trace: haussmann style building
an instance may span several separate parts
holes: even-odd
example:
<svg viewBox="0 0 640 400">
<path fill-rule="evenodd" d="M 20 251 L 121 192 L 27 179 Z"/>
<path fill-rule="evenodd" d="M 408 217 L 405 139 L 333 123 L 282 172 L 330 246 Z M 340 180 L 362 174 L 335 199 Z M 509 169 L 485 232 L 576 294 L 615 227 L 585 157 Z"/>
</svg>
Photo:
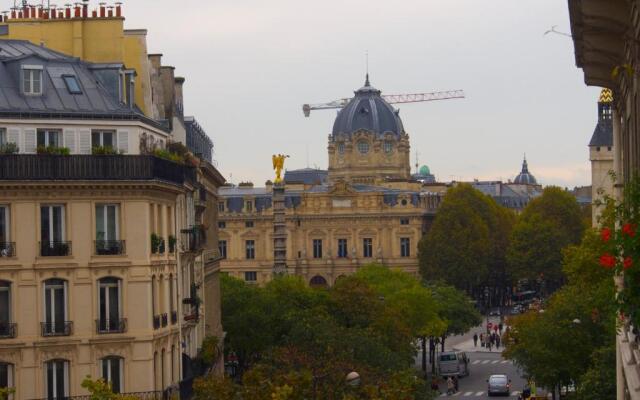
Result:
<svg viewBox="0 0 640 400">
<path fill-rule="evenodd" d="M 163 395 L 177 391 L 192 378 L 192 359 L 196 357 L 206 335 L 223 337 L 220 319 L 217 190 L 225 181 L 211 162 L 212 143 L 195 119 L 183 116 L 182 79 L 174 76 L 173 67 L 161 66 L 161 56 L 146 53 L 145 31 L 125 32 L 120 7 L 89 12 L 87 4 L 55 10 L 26 7 L 0 22 L 0 387 L 15 387 L 14 399 L 61 399 L 88 393 L 80 385 L 86 376 L 108 380 L 115 392 Z M 220 372 L 223 365 L 218 361 L 213 370 Z"/>
</svg>

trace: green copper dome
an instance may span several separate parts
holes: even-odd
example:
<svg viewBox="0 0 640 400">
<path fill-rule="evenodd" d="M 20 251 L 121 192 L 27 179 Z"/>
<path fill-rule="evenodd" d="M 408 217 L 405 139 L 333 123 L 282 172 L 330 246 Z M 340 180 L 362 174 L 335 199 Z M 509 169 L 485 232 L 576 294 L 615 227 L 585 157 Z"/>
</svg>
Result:
<svg viewBox="0 0 640 400">
<path fill-rule="evenodd" d="M 430 170 L 428 166 L 424 165 L 420 167 L 419 171 L 420 175 L 430 175 Z"/>
</svg>

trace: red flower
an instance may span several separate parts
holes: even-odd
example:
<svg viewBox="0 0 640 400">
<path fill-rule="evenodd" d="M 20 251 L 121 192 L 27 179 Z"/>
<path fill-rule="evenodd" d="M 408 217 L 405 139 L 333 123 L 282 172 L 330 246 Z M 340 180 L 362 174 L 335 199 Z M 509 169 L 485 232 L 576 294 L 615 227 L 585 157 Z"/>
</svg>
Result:
<svg viewBox="0 0 640 400">
<path fill-rule="evenodd" d="M 631 257 L 626 257 L 623 262 L 623 266 L 624 270 L 626 270 L 630 268 L 633 264 L 633 261 Z"/>
<path fill-rule="evenodd" d="M 614 268 L 616 263 L 616 258 L 608 253 L 604 253 L 600 258 L 600 265 L 608 269 Z"/>
<path fill-rule="evenodd" d="M 635 227 L 633 224 L 627 223 L 625 224 L 624 224 L 622 228 L 622 232 L 630 237 L 634 237 L 635 235 Z"/>
<path fill-rule="evenodd" d="M 609 228 L 603 228 L 601 232 L 601 237 L 602 241 L 606 243 L 607 242 L 610 240 L 611 236 L 611 229 Z"/>
</svg>

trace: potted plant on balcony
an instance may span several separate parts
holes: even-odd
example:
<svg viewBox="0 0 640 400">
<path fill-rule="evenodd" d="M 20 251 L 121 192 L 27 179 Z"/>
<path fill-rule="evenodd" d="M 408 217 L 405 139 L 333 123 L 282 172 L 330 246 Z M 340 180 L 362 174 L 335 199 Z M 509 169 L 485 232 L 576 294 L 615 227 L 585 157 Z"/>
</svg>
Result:
<svg viewBox="0 0 640 400">
<path fill-rule="evenodd" d="M 122 155 L 123 151 L 115 149 L 111 146 L 94 146 L 92 149 L 92 155 Z"/>
<path fill-rule="evenodd" d="M 169 253 L 175 253 L 175 251 L 177 240 L 175 236 L 173 235 L 169 235 L 168 239 Z"/>
<path fill-rule="evenodd" d="M 17 144 L 13 143 L 6 143 L 1 145 L 0 146 L 0 155 L 17 154 L 19 151 Z"/>
<path fill-rule="evenodd" d="M 66 147 L 48 146 L 38 146 L 37 149 L 37 154 L 58 155 L 66 156 L 70 155 L 70 149 Z"/>
<path fill-rule="evenodd" d="M 152 233 L 151 236 L 151 250 L 153 254 L 158 253 L 160 245 L 161 238 L 155 233 Z"/>
<path fill-rule="evenodd" d="M 164 238 L 159 238 L 160 242 L 159 241 L 158 251 L 161 255 L 162 254 L 165 252 L 165 242 Z"/>
</svg>

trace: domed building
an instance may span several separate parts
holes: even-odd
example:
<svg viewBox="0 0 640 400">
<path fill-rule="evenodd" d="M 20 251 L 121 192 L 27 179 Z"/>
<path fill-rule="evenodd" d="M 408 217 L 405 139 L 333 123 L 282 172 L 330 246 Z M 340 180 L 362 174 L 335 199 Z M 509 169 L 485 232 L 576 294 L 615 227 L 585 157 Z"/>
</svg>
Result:
<svg viewBox="0 0 640 400">
<path fill-rule="evenodd" d="M 417 246 L 420 239 L 431 223 L 447 186 L 437 184 L 427 165 L 412 176 L 410 166 L 410 143 L 398 111 L 385 101 L 378 89 L 372 87 L 367 76 L 364 86 L 354 92 L 354 97 L 339 111 L 328 138 L 328 170 L 302 169 L 285 171 L 284 202 L 274 196 L 273 186 L 268 182 L 266 187 L 258 188 L 246 186 L 221 188 L 219 204 L 221 271 L 249 282 L 262 283 L 272 279 L 274 264 L 274 223 L 280 216 L 274 216 L 274 208 L 283 204 L 286 229 L 286 269 L 288 273 L 302 276 L 312 287 L 332 285 L 341 277 L 355 272 L 361 266 L 375 262 L 399 268 L 413 274 L 418 274 Z"/>
<path fill-rule="evenodd" d="M 514 180 L 513 184 L 530 185 L 537 185 L 537 182 L 534 176 L 529 172 L 526 156 L 523 161 L 522 168 L 521 172 L 518 174 Z"/>
</svg>

